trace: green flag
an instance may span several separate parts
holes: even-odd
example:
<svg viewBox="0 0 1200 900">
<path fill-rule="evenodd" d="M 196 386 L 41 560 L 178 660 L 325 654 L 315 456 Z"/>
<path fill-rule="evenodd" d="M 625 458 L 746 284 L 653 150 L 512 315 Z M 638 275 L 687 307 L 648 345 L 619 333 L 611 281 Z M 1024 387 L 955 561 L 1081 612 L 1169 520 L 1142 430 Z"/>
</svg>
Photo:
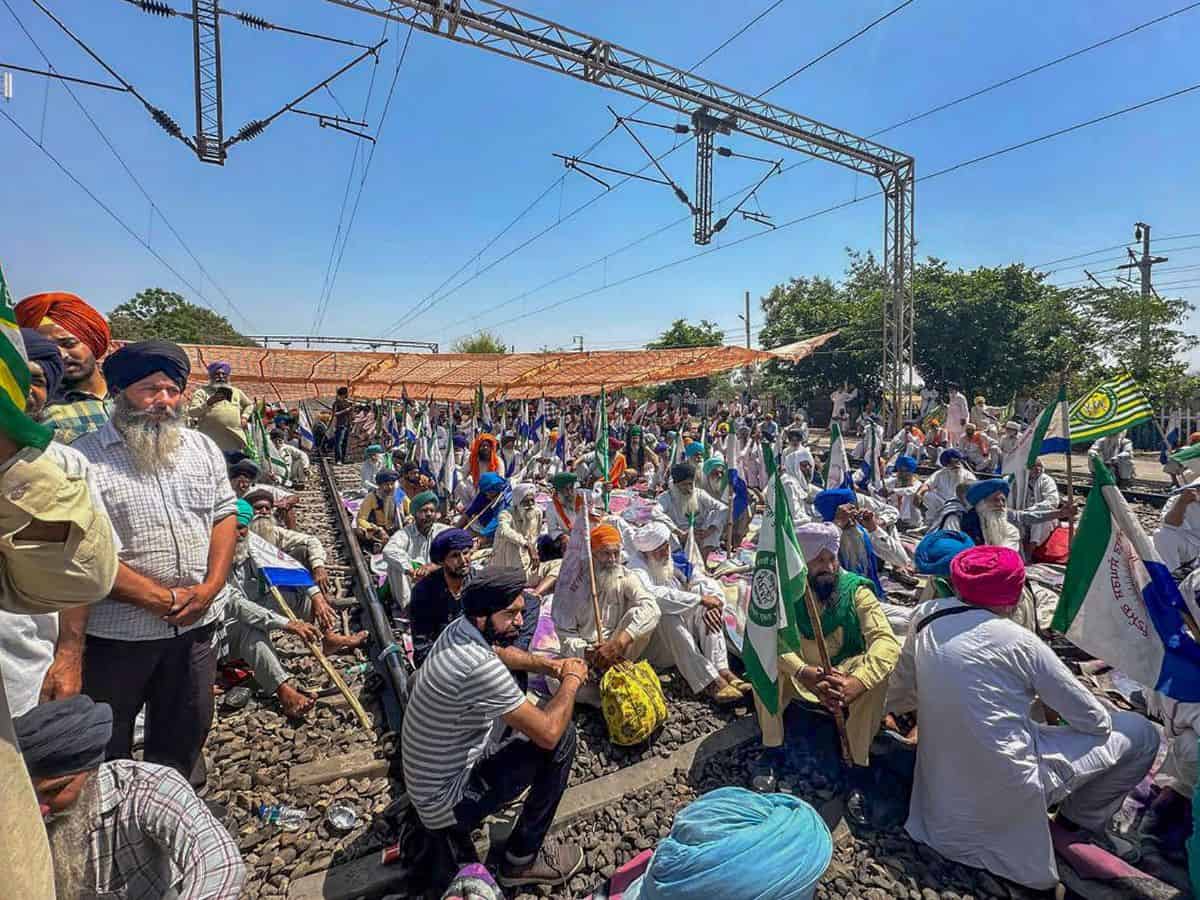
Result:
<svg viewBox="0 0 1200 900">
<path fill-rule="evenodd" d="M 16 444 L 41 449 L 49 444 L 53 435 L 53 429 L 36 422 L 24 413 L 31 380 L 27 356 L 16 318 L 13 303 L 1 268 L 0 270 L 0 389 L 0 431 Z"/>
<path fill-rule="evenodd" d="M 764 441 L 762 446 L 769 482 L 755 560 L 743 648 L 743 662 L 754 690 L 766 709 L 773 714 L 778 714 L 778 657 L 781 650 L 793 650 L 799 647 L 799 636 L 795 630 L 796 611 L 803 602 L 807 583 L 807 566 L 796 536 L 786 492 L 769 442 Z"/>
<path fill-rule="evenodd" d="M 1072 444 L 1092 441 L 1107 435 L 1115 433 L 1153 417 L 1153 409 L 1148 399 L 1130 374 L 1122 374 L 1099 385 L 1083 398 L 1073 404 L 1070 410 L 1070 434 Z"/>
</svg>

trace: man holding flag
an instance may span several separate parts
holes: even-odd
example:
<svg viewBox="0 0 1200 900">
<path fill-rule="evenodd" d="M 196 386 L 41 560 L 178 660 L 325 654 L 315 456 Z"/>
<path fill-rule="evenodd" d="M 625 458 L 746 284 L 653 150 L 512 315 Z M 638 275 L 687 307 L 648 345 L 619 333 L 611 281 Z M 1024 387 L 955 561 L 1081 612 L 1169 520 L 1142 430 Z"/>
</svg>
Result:
<svg viewBox="0 0 1200 900">
<path fill-rule="evenodd" d="M 854 763 L 867 766 L 870 743 L 880 727 L 889 678 L 901 648 L 868 580 L 840 569 L 838 557 L 841 530 L 830 523 L 813 523 L 793 528 L 785 491 L 770 447 L 764 447 L 764 456 L 771 474 L 755 563 L 743 656 L 755 694 L 755 703 L 765 750 L 751 783 L 756 791 L 774 791 L 783 761 L 783 712 L 793 698 L 830 708 L 846 707 L 846 732 Z M 816 627 L 823 633 L 834 669 L 826 672 L 820 665 Z M 813 590 L 821 613 L 819 623 L 811 622 L 803 592 Z"/>
</svg>

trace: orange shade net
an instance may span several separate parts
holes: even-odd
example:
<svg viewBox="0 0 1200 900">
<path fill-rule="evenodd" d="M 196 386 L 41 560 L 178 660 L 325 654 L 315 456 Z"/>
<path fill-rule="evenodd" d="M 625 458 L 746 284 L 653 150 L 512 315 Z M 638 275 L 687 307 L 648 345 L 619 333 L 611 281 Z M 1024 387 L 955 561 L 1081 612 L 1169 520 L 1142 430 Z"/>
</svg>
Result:
<svg viewBox="0 0 1200 900">
<path fill-rule="evenodd" d="M 183 345 L 192 362 L 191 386 L 207 382 L 207 365 L 218 360 L 231 364 L 231 382 L 251 396 L 285 402 L 332 396 L 338 387 L 349 386 L 351 395 L 360 399 L 397 398 L 405 394 L 411 398 L 471 402 L 481 384 L 487 400 L 553 398 L 598 394 L 603 385 L 608 391 L 721 374 L 742 367 L 778 359 L 794 362 L 807 357 L 838 333 L 832 332 L 788 345 L 783 353 L 730 346 L 652 350 L 492 354 L 421 354 L 198 345 Z"/>
</svg>

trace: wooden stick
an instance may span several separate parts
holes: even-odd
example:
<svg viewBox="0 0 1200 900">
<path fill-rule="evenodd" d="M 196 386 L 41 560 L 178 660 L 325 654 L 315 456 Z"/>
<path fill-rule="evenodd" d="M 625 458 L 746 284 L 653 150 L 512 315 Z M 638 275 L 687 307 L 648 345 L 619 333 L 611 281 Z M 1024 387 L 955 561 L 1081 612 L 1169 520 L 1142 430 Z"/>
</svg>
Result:
<svg viewBox="0 0 1200 900">
<path fill-rule="evenodd" d="M 1069 418 L 1069 404 L 1063 403 L 1060 410 L 1062 430 L 1067 441 L 1066 462 L 1067 489 L 1068 501 L 1074 504 L 1074 494 L 1072 452 L 1072 448 Z M 1068 533 L 1069 547 L 1073 543 L 1075 532 L 1074 515 L 1068 521 Z M 1065 395 L 1066 372 L 1060 374 L 1060 387 Z"/>
<path fill-rule="evenodd" d="M 827 645 L 820 618 L 820 613 L 816 600 L 810 587 L 806 585 L 805 590 L 805 601 L 819 653 L 823 670 L 828 673 L 833 670 Z M 839 704 L 833 711 L 833 716 L 838 736 L 843 763 L 849 764 L 853 762 L 846 730 L 844 711 Z"/>
<path fill-rule="evenodd" d="M 357 698 L 353 696 L 341 675 L 324 654 L 319 641 L 305 642 L 309 650 L 318 661 L 355 713 L 363 727 L 369 731 L 373 730 L 373 725 Z M 278 588 L 272 585 L 270 589 L 276 602 L 290 620 L 299 622 L 299 619 L 284 598 Z"/>
<path fill-rule="evenodd" d="M 603 643 L 604 639 L 601 621 L 602 621 L 597 589 L 593 557 L 590 544 L 590 527 L 591 519 L 590 498 L 584 497 L 585 511 L 585 521 L 589 527 L 589 534 L 584 537 L 587 559 L 596 629 L 598 643 Z"/>
</svg>

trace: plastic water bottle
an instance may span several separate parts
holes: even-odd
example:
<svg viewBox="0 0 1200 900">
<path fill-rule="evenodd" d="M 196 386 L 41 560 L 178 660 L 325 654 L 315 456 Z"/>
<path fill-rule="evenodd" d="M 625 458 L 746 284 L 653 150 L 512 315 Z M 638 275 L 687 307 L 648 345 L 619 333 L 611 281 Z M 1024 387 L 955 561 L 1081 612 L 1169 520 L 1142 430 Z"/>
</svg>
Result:
<svg viewBox="0 0 1200 900">
<path fill-rule="evenodd" d="M 257 810 L 258 817 L 266 824 L 275 824 L 284 831 L 293 832 L 300 830 L 303 826 L 307 817 L 307 812 L 303 809 L 280 804 L 266 805 L 261 803 Z"/>
</svg>

